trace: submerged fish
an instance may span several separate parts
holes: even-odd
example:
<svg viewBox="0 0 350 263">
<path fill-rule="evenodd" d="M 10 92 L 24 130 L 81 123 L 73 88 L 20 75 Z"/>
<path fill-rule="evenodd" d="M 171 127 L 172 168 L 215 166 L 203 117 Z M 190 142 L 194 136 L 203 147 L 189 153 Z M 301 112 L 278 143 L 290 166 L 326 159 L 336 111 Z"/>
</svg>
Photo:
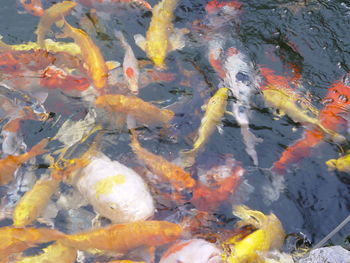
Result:
<svg viewBox="0 0 350 263">
<path fill-rule="evenodd" d="M 138 221 L 133 223 L 110 225 L 104 228 L 94 229 L 86 232 L 69 235 L 64 239 L 61 240 L 62 244 L 81 250 L 95 249 L 119 252 L 124 253 L 132 249 L 143 247 L 158 246 L 174 241 L 182 235 L 182 228 L 177 224 L 164 221 Z"/>
<path fill-rule="evenodd" d="M 23 154 L 15 156 L 11 155 L 9 155 L 3 159 L 0 160 L 0 168 L 2 172 L 1 171 L 0 180 L 0 185 L 6 184 L 10 182 L 13 178 L 13 175 L 18 168 L 24 163 L 33 157 L 40 155 L 48 151 L 44 149 L 48 143 L 48 139 L 42 139 L 38 144 L 34 146 L 27 152 Z"/>
<path fill-rule="evenodd" d="M 173 118 L 174 114 L 171 110 L 164 109 L 160 109 L 152 104 L 134 96 L 115 95 L 109 94 L 111 95 L 103 95 L 98 97 L 95 102 L 97 108 L 101 108 L 101 107 L 111 112 L 116 112 L 122 114 L 126 117 L 128 115 L 136 120 L 138 123 L 150 126 L 164 125 L 168 125 L 172 118 Z"/>
<path fill-rule="evenodd" d="M 36 182 L 32 189 L 26 192 L 19 201 L 14 210 L 13 215 L 13 225 L 16 227 L 23 227 L 27 225 L 32 223 L 40 214 L 46 206 L 51 197 L 57 190 L 59 185 L 60 180 L 54 179 L 41 179 Z"/>
<path fill-rule="evenodd" d="M 72 8 L 76 6 L 76 3 L 72 1 L 64 1 L 60 3 L 57 3 L 44 11 L 43 15 L 41 17 L 36 31 L 37 37 L 37 43 L 41 48 L 45 48 L 45 45 L 44 38 L 46 34 L 54 23 L 60 20 L 71 11 Z"/>
<path fill-rule="evenodd" d="M 180 191 L 184 189 L 191 189 L 195 185 L 195 181 L 190 174 L 185 171 L 180 167 L 168 161 L 164 158 L 162 156 L 156 155 L 150 152 L 144 148 L 142 148 L 137 139 L 137 135 L 135 131 L 131 130 L 132 135 L 131 142 L 131 146 L 133 151 L 140 161 L 146 164 L 147 168 L 157 176 L 161 178 L 162 181 L 169 182 L 175 189 Z"/>
<path fill-rule="evenodd" d="M 320 122 L 325 128 L 336 132 L 340 132 L 346 129 L 347 120 L 345 116 L 347 113 L 350 106 L 350 87 L 347 82 L 347 79 L 344 82 L 338 81 L 332 84 L 328 91 L 328 92 L 323 101 L 324 108 L 320 110 L 318 117 Z M 272 167 L 272 171 L 281 175 L 285 174 L 287 166 L 293 164 L 310 155 L 312 149 L 322 142 L 323 140 L 327 139 L 327 135 L 318 128 L 314 128 L 305 130 L 303 137 L 287 147 L 281 155 L 278 161 L 274 162 Z"/>
<path fill-rule="evenodd" d="M 139 34 L 134 36 L 135 42 L 141 49 L 145 51 L 148 57 L 152 60 L 156 67 L 161 69 L 165 69 L 165 60 L 167 53 L 177 49 L 180 49 L 184 47 L 184 43 L 181 37 L 181 34 L 179 30 L 174 30 L 173 27 L 172 21 L 174 17 L 173 13 L 179 0 L 163 0 L 153 7 L 152 13 L 152 17 L 151 22 L 146 34 L 146 38 Z"/>
<path fill-rule="evenodd" d="M 95 88 L 102 89 L 107 85 L 108 69 L 102 54 L 100 50 L 94 43 L 87 33 L 80 29 L 71 26 L 65 21 L 62 28 L 63 32 L 69 37 L 73 39 L 76 44 L 81 48 L 82 58 L 86 66 L 89 77 L 91 78 Z"/>
<path fill-rule="evenodd" d="M 232 47 L 227 50 L 227 57 L 224 66 L 225 74 L 224 83 L 229 88 L 236 100 L 237 101 L 232 102 L 232 113 L 241 128 L 241 132 L 246 148 L 247 153 L 249 154 L 253 161 L 254 165 L 258 165 L 258 161 L 257 154 L 255 150 L 255 144 L 262 141 L 258 138 L 249 130 L 250 102 L 252 94 L 257 90 L 259 78 L 258 78 L 253 64 L 248 60 L 247 56 L 233 47 Z"/>
<path fill-rule="evenodd" d="M 41 0 L 19 0 L 19 2 L 28 13 L 33 15 L 36 16 L 42 16 L 44 12 L 43 6 Z"/>
<path fill-rule="evenodd" d="M 225 251 L 223 255 L 224 262 L 234 263 L 263 262 L 260 253 L 270 251 L 268 250 L 278 249 L 283 245 L 285 234 L 281 223 L 277 217 L 272 213 L 270 215 L 266 215 L 260 212 L 261 211 L 251 210 L 245 206 L 238 206 L 234 208 L 234 214 L 242 219 L 242 220 L 237 223 L 237 227 L 241 227 L 247 225 L 251 225 L 257 229 L 252 233 L 242 239 L 240 236 L 235 236 L 227 240 L 222 244 Z"/>
<path fill-rule="evenodd" d="M 201 124 L 199 128 L 197 137 L 195 141 L 191 150 L 181 152 L 182 158 L 186 167 L 193 165 L 197 154 L 204 146 L 207 141 L 214 131 L 226 111 L 227 102 L 228 96 L 228 88 L 219 88 L 213 97 L 212 96 L 204 107 L 205 109 L 205 113 L 201 121 Z"/>
<path fill-rule="evenodd" d="M 140 75 L 139 71 L 138 62 L 135 56 L 131 47 L 126 40 L 122 32 L 121 31 L 117 31 L 116 30 L 115 35 L 119 40 L 120 41 L 123 48 L 124 48 L 125 52 L 123 63 L 123 68 L 124 76 L 128 82 L 131 92 L 135 95 L 137 95 L 139 90 L 139 75 Z"/>
<path fill-rule="evenodd" d="M 152 9 L 151 5 L 145 0 L 76 0 L 80 3 L 90 8 L 95 8 L 98 10 L 104 11 L 113 12 L 115 9 L 120 7 L 120 4 L 135 4 L 147 10 L 151 11 Z"/>
</svg>

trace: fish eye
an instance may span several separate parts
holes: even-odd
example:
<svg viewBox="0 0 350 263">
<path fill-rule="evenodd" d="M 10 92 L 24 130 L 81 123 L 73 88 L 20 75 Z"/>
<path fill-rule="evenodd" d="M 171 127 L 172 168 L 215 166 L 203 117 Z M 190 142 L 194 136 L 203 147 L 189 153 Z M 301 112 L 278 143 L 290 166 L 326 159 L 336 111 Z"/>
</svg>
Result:
<svg viewBox="0 0 350 263">
<path fill-rule="evenodd" d="M 248 75 L 241 72 L 239 72 L 236 74 L 236 78 L 239 82 L 240 81 L 244 83 L 246 83 L 250 81 L 250 79 Z"/>
<path fill-rule="evenodd" d="M 348 99 L 344 94 L 343 96 L 342 94 L 338 96 L 338 100 L 342 102 L 347 102 L 348 100 Z"/>
</svg>

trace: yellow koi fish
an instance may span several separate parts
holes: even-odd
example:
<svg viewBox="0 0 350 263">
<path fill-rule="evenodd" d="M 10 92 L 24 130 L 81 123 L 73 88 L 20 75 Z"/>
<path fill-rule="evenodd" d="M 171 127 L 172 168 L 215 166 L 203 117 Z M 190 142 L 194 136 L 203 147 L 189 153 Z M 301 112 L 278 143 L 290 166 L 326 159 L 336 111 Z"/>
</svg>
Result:
<svg viewBox="0 0 350 263">
<path fill-rule="evenodd" d="M 251 225 L 258 229 L 242 239 L 239 237 L 234 236 L 223 243 L 223 247 L 225 251 L 222 255 L 224 262 L 233 263 L 264 262 L 259 253 L 257 252 L 266 252 L 274 249 L 278 249 L 283 245 L 285 234 L 282 225 L 278 218 L 273 214 L 267 215 L 255 210 L 251 210 L 245 206 L 237 206 L 234 211 L 234 214 L 242 219 L 242 220 L 237 223 L 237 227 L 241 227 L 247 225 Z"/>
<path fill-rule="evenodd" d="M 68 247 L 67 247 L 58 242 L 55 243 L 43 249 L 44 252 L 38 255 L 28 257 L 24 257 L 16 260 L 15 262 L 18 263 L 71 263 L 75 262 L 77 255 L 76 249 Z"/>
<path fill-rule="evenodd" d="M 226 110 L 228 95 L 228 88 L 220 88 L 208 102 L 205 108 L 206 110 L 203 119 L 201 120 L 201 124 L 198 131 L 198 135 L 191 150 L 181 152 L 182 158 L 183 156 L 184 163 L 186 167 L 193 165 L 196 157 L 197 152 L 200 151 L 211 135 L 214 131 L 217 125 L 220 121 L 224 114 Z"/>
<path fill-rule="evenodd" d="M 349 153 L 337 159 L 331 159 L 326 162 L 326 166 L 327 165 L 329 170 L 338 170 L 338 171 L 350 173 L 350 155 Z"/>
<path fill-rule="evenodd" d="M 80 47 L 83 60 L 87 69 L 89 76 L 92 80 L 94 85 L 97 89 L 101 89 L 105 87 L 107 83 L 108 71 L 104 58 L 99 49 L 94 43 L 86 32 L 80 29 L 75 28 L 70 25 L 65 21 L 63 25 L 62 29 L 65 35 L 73 39 L 76 44 Z"/>
<path fill-rule="evenodd" d="M 60 20 L 71 11 L 72 8 L 76 6 L 76 3 L 71 1 L 64 1 L 61 3 L 57 3 L 44 11 L 43 15 L 41 17 L 36 31 L 37 37 L 37 43 L 41 48 L 45 48 L 45 45 L 44 38 L 46 34 L 54 23 Z"/>
<path fill-rule="evenodd" d="M 22 227 L 27 225 L 33 222 L 40 214 L 47 204 L 51 197 L 53 193 L 55 193 L 58 188 L 60 181 L 55 179 L 39 179 L 35 184 L 32 189 L 31 189 L 25 193 L 16 206 L 13 215 L 13 225 L 16 227 Z"/>
<path fill-rule="evenodd" d="M 276 88 L 267 88 L 262 91 L 265 101 L 268 106 L 276 108 L 280 110 L 287 115 L 296 122 L 301 122 L 299 123 L 311 125 L 317 128 L 324 133 L 330 136 L 333 142 L 339 143 L 344 142 L 346 139 L 341 135 L 323 126 L 318 118 L 310 116 L 311 113 L 317 113 L 318 116 L 318 112 L 314 107 L 308 108 L 303 108 L 298 106 L 292 96 L 280 89 Z"/>
<path fill-rule="evenodd" d="M 181 37 L 180 31 L 173 30 L 173 26 L 172 21 L 174 17 L 173 13 L 179 0 L 163 0 L 159 3 L 153 7 L 152 14 L 152 18 L 148 30 L 146 34 L 146 39 L 142 36 L 138 34 L 134 36 L 135 42 L 141 49 L 145 51 L 147 55 L 153 62 L 156 66 L 161 69 L 165 69 L 165 65 L 164 61 L 166 57 L 167 53 L 174 50 L 183 48 L 184 43 Z"/>
<path fill-rule="evenodd" d="M 168 161 L 161 156 L 156 155 L 148 151 L 144 148 L 142 148 L 137 139 L 137 135 L 135 131 L 131 129 L 132 137 L 131 142 L 131 146 L 133 151 L 140 160 L 145 163 L 148 168 L 156 175 L 160 177 L 167 182 L 170 182 L 174 188 L 181 191 L 185 188 L 191 188 L 195 185 L 195 181 L 190 174 L 185 171 L 180 167 Z"/>
</svg>

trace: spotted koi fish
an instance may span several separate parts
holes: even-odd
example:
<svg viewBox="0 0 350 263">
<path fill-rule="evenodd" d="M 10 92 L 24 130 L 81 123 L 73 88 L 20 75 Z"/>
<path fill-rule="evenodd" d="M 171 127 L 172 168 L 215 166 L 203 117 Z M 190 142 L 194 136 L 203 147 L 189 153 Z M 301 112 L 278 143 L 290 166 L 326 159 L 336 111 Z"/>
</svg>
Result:
<svg viewBox="0 0 350 263">
<path fill-rule="evenodd" d="M 350 94 L 349 75 L 347 75 L 344 81 L 338 81 L 332 84 L 324 100 L 323 99 L 324 108 L 320 110 L 318 117 L 319 121 L 326 128 L 338 132 L 345 131 L 347 124 L 347 120 L 346 115 L 350 105 Z M 287 148 L 281 155 L 280 159 L 273 164 L 272 171 L 281 175 L 285 174 L 287 166 L 293 164 L 310 155 L 313 148 L 320 144 L 323 140 L 327 138 L 327 134 L 316 128 L 305 130 L 303 137 Z"/>
</svg>

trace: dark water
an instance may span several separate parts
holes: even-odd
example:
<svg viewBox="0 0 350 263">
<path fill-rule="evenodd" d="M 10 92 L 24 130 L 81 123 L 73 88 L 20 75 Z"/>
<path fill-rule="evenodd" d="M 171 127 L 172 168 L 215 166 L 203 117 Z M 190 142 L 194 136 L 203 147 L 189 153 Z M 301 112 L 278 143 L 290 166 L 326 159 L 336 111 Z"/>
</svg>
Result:
<svg viewBox="0 0 350 263">
<path fill-rule="evenodd" d="M 287 233 L 303 233 L 314 245 L 325 236 L 350 213 L 350 177 L 346 173 L 328 172 L 325 162 L 331 158 L 338 158 L 341 153 L 336 145 L 325 142 L 313 150 L 311 156 L 290 168 L 285 176 L 286 189 L 277 201 L 267 202 L 261 187 L 269 182 L 267 170 L 279 157 L 286 147 L 302 136 L 303 127 L 294 123 L 287 117 L 276 119 L 270 111 L 259 109 L 263 103 L 258 99 L 257 106 L 253 111 L 251 121 L 253 132 L 264 141 L 257 146 L 259 169 L 254 168 L 244 149 L 239 127 L 231 117 L 227 116 L 224 121 L 224 135 L 215 132 L 207 144 L 203 159 L 230 152 L 247 168 L 246 179 L 254 189 L 246 198 L 245 204 L 252 208 L 266 212 L 273 211 L 282 222 Z M 295 64 L 300 68 L 304 87 L 311 93 L 316 107 L 321 108 L 320 100 L 324 97 L 331 83 L 340 79 L 349 71 L 350 53 L 350 38 L 348 34 L 350 26 L 350 4 L 345 1 L 319 1 L 315 0 L 301 1 L 252 0 L 243 2 L 239 36 L 254 62 L 259 65 L 265 65 L 282 75 L 287 71 L 290 63 Z M 17 14 L 15 0 L 2 0 L 0 11 L 0 33 L 6 43 L 19 43 L 35 40 L 34 31 L 39 19 L 27 14 Z M 179 84 L 180 78 L 169 84 L 153 84 L 142 91 L 140 96 L 149 101 L 167 101 L 165 105 L 185 98 L 187 93 L 191 93 L 191 88 Z M 170 72 L 177 61 L 182 61 L 184 67 L 191 65 L 186 60 L 196 60 L 205 71 L 205 75 L 214 86 L 218 81 L 206 58 L 205 49 L 198 44 L 186 47 L 182 51 L 169 54 L 167 61 Z M 131 15 L 120 15 L 103 22 L 107 26 L 107 31 L 116 27 L 125 31 L 130 43 L 134 34 L 144 33 L 149 23 L 150 13 L 136 14 Z M 181 0 L 176 12 L 175 27 L 189 27 L 192 21 L 203 18 L 205 14 L 204 6 L 207 1 L 195 0 Z M 148 141 L 143 145 L 155 153 L 176 152 L 190 146 L 181 138 L 177 144 Z M 106 59 L 122 60 L 122 54 L 113 41 L 99 39 L 98 44 L 102 49 Z M 199 122 L 199 118 L 179 118 L 179 133 L 189 130 L 195 130 Z M 341 230 L 331 241 L 340 245 L 350 232 L 350 224 Z M 32 133 L 37 132 L 38 128 L 28 124 L 27 135 L 28 145 L 33 137 Z M 123 141 L 118 148 L 119 153 L 129 152 L 128 143 Z M 233 217 L 229 209 L 218 212 L 229 220 Z M 133 45 L 136 55 L 139 59 L 146 58 L 144 53 Z M 149 1 L 152 6 L 158 1 Z M 350 148 L 347 143 L 342 148 Z M 349 134 L 345 133 L 346 138 L 350 138 Z M 112 146 L 106 151 L 112 151 Z"/>
</svg>

